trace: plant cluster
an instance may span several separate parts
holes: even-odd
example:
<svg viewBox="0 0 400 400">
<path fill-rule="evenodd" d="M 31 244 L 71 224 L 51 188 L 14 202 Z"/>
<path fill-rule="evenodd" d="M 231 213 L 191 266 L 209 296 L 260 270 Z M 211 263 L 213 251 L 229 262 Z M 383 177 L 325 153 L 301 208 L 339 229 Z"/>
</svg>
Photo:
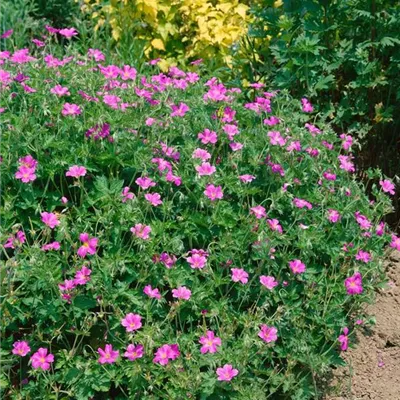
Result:
<svg viewBox="0 0 400 400">
<path fill-rule="evenodd" d="M 307 98 L 295 99 L 286 92 L 269 91 L 262 83 L 252 83 L 247 91 L 228 85 L 211 76 L 201 78 L 198 64 L 185 71 L 175 67 L 162 74 L 155 60 L 141 66 L 107 63 L 101 48 L 79 53 L 72 39 L 79 34 L 74 28 L 56 29 L 48 25 L 45 37 L 33 38 L 35 51 L 24 48 L 0 52 L 2 189 L 1 278 L 2 390 L 9 399 L 262 399 L 283 397 L 303 400 L 317 395 L 317 378 L 333 365 L 341 364 L 340 351 L 345 351 L 358 324 L 369 322 L 360 310 L 384 279 L 380 259 L 387 243 L 400 250 L 400 238 L 391 234 L 380 218 L 390 210 L 394 184 L 371 170 L 373 201 L 366 196 L 364 187 L 354 179 L 353 138 L 346 133 L 338 137 Z M 56 33 L 72 43 L 67 46 L 56 45 Z"/>
</svg>

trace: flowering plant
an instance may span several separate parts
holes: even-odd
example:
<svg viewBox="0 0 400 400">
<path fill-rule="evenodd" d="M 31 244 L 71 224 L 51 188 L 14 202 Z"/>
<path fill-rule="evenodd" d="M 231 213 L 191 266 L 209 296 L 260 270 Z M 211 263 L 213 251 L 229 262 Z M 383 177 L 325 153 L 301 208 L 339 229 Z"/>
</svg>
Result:
<svg viewBox="0 0 400 400">
<path fill-rule="evenodd" d="M 216 78 L 202 79 L 195 68 L 185 72 L 175 67 L 163 74 L 152 64 L 139 73 L 133 66 L 106 65 L 100 49 L 91 49 L 85 54 L 54 46 L 51 41 L 31 53 L 28 49 L 1 52 L 2 205 L 1 318 L 4 388 L 9 398 L 76 398 L 185 399 L 189 398 L 260 399 L 282 395 L 303 400 L 316 395 L 315 377 L 341 361 L 339 354 L 345 332 L 346 346 L 352 342 L 351 334 L 362 315 L 361 304 L 369 300 L 384 277 L 380 262 L 386 243 L 400 251 L 400 238 L 390 234 L 381 219 L 390 208 L 391 182 L 371 171 L 373 201 L 366 196 L 363 187 L 355 181 L 349 136 L 339 139 L 306 99 L 293 99 L 286 93 L 267 92 L 263 85 L 253 84 L 248 92 L 220 83 Z"/>
</svg>

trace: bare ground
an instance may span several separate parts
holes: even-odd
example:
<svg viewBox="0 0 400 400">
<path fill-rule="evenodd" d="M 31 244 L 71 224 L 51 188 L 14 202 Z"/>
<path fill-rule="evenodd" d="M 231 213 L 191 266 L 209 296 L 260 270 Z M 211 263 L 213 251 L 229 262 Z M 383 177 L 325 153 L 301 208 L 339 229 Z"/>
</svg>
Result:
<svg viewBox="0 0 400 400">
<path fill-rule="evenodd" d="M 389 281 L 389 287 L 379 293 L 376 303 L 367 307 L 366 313 L 376 317 L 376 325 L 371 328 L 364 328 L 359 330 L 356 339 L 358 343 L 355 349 L 350 349 L 343 355 L 348 365 L 338 369 L 334 373 L 334 379 L 329 391 L 331 395 L 325 398 L 329 400 L 400 400 L 400 252 L 395 251 L 390 254 L 386 264 Z"/>
</svg>

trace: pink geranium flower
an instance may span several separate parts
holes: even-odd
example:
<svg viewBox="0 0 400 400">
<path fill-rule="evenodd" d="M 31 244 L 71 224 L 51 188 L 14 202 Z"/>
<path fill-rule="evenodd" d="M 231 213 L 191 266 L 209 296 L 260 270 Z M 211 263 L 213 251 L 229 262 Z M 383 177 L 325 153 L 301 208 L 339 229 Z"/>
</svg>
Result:
<svg viewBox="0 0 400 400">
<path fill-rule="evenodd" d="M 261 326 L 260 332 L 258 334 L 259 337 L 267 343 L 274 342 L 277 340 L 277 328 L 272 326 L 270 327 L 264 324 Z"/>
<path fill-rule="evenodd" d="M 214 201 L 218 199 L 222 199 L 223 197 L 222 187 L 221 186 L 217 186 L 217 187 L 212 184 L 210 184 L 206 186 L 206 191 L 205 189 L 204 194 L 212 201 Z"/>
<path fill-rule="evenodd" d="M 13 348 L 12 352 L 14 355 L 18 355 L 22 357 L 27 355 L 31 350 L 29 346 L 28 342 L 24 341 L 17 341 L 13 343 Z"/>
<path fill-rule="evenodd" d="M 158 206 L 163 203 L 161 199 L 161 197 L 159 193 L 156 193 L 152 194 L 148 193 L 144 196 L 146 200 L 154 206 Z"/>
<path fill-rule="evenodd" d="M 341 216 L 339 212 L 338 211 L 333 209 L 329 209 L 328 212 L 328 220 L 333 223 L 334 223 L 338 222 Z"/>
<path fill-rule="evenodd" d="M 164 366 L 168 364 L 170 360 L 173 360 L 180 356 L 179 348 L 177 344 L 174 344 L 170 345 L 166 344 L 157 349 L 153 362 Z"/>
<path fill-rule="evenodd" d="M 141 328 L 142 327 L 142 323 L 141 321 L 142 317 L 138 314 L 128 313 L 125 317 L 121 322 L 121 325 L 125 327 L 127 332 L 132 332 Z"/>
<path fill-rule="evenodd" d="M 65 96 L 70 95 L 69 89 L 66 87 L 62 87 L 61 85 L 57 85 L 50 89 L 50 91 L 51 93 L 61 97 L 61 96 Z"/>
<path fill-rule="evenodd" d="M 170 256 L 168 253 L 164 252 L 162 253 L 161 253 L 159 257 L 159 261 L 164 264 L 165 267 L 169 269 L 173 267 L 177 260 L 177 259 L 174 255 Z"/>
<path fill-rule="evenodd" d="M 125 186 L 121 194 L 122 198 L 122 202 L 124 203 L 128 200 L 130 200 L 134 198 L 134 193 L 130 192 L 130 188 L 127 186 L 126 188 Z"/>
<path fill-rule="evenodd" d="M 151 233 L 151 227 L 146 225 L 140 224 L 136 224 L 135 226 L 130 228 L 130 230 L 135 236 L 144 240 L 148 240 L 150 238 L 149 234 Z"/>
<path fill-rule="evenodd" d="M 395 236 L 397 235 L 392 235 L 392 240 L 390 244 L 390 248 L 391 247 L 399 251 L 400 251 L 400 237 Z"/>
<path fill-rule="evenodd" d="M 65 175 L 71 177 L 80 178 L 78 177 L 85 176 L 87 171 L 85 167 L 81 166 L 73 165 L 75 166 L 71 166 Z"/>
<path fill-rule="evenodd" d="M 175 298 L 187 300 L 189 300 L 191 296 L 191 291 L 184 286 L 182 286 L 175 289 L 173 289 L 172 292 L 172 296 Z"/>
<path fill-rule="evenodd" d="M 210 144 L 208 143 L 214 144 L 216 143 L 218 138 L 216 132 L 208 129 L 205 129 L 204 131 L 198 134 L 199 141 L 200 139 L 203 144 Z"/>
<path fill-rule="evenodd" d="M 351 156 L 339 155 L 338 158 L 340 162 L 340 169 L 342 169 L 348 172 L 355 172 L 355 170 L 354 163 L 350 160 L 352 160 L 352 157 Z"/>
<path fill-rule="evenodd" d="M 24 183 L 28 183 L 35 180 L 36 178 L 35 170 L 34 168 L 30 168 L 23 165 L 21 165 L 15 175 L 16 178 L 20 180 Z"/>
<path fill-rule="evenodd" d="M 58 250 L 61 248 L 60 243 L 56 241 L 49 243 L 42 246 L 41 250 L 43 251 Z"/>
<path fill-rule="evenodd" d="M 100 348 L 98 348 L 98 352 L 100 356 L 99 360 L 97 361 L 101 364 L 106 364 L 106 363 L 110 364 L 115 363 L 119 356 L 119 351 L 117 350 L 113 350 L 113 348 L 111 344 L 106 344 L 104 350 Z"/>
<path fill-rule="evenodd" d="M 367 262 L 371 261 L 371 254 L 368 252 L 361 250 L 360 249 L 356 255 L 356 260 L 361 261 L 365 263 L 369 263 Z"/>
<path fill-rule="evenodd" d="M 177 116 L 182 117 L 190 110 L 188 106 L 184 103 L 181 102 L 179 105 L 180 106 L 174 105 L 171 106 L 172 111 L 171 116 L 173 117 Z"/>
<path fill-rule="evenodd" d="M 215 166 L 212 165 L 208 162 L 203 162 L 200 166 L 196 166 L 195 168 L 199 175 L 200 176 L 209 176 L 214 174 L 216 170 Z"/>
<path fill-rule="evenodd" d="M 267 219 L 267 222 L 270 228 L 274 231 L 276 231 L 282 234 L 283 232 L 282 226 L 280 225 L 279 220 L 275 219 Z"/>
<path fill-rule="evenodd" d="M 390 193 L 388 194 L 394 195 L 395 193 L 395 185 L 389 180 L 382 180 L 379 182 L 382 189 L 385 193 Z"/>
<path fill-rule="evenodd" d="M 192 269 L 201 269 L 205 267 L 207 260 L 206 256 L 203 254 L 196 253 L 192 253 L 192 255 L 186 258 Z"/>
<path fill-rule="evenodd" d="M 199 343 L 203 345 L 202 346 L 200 350 L 202 354 L 211 353 L 213 353 L 217 352 L 217 346 L 221 346 L 221 339 L 218 337 L 216 337 L 213 331 L 207 331 L 206 335 L 201 337 L 199 341 Z"/>
<path fill-rule="evenodd" d="M 231 271 L 232 277 L 232 281 L 235 282 L 242 282 L 240 283 L 245 284 L 248 282 L 248 278 L 249 274 L 243 269 L 237 268 L 232 268 Z"/>
<path fill-rule="evenodd" d="M 340 347 L 342 351 L 346 351 L 348 348 L 348 335 L 349 331 L 347 327 L 346 327 L 344 328 L 343 329 L 343 334 L 339 335 L 338 340 L 340 343 Z"/>
<path fill-rule="evenodd" d="M 289 262 L 289 266 L 293 273 L 295 274 L 299 274 L 305 272 L 306 268 L 305 264 L 300 261 L 302 260 L 296 259 Z"/>
<path fill-rule="evenodd" d="M 136 345 L 130 344 L 129 346 L 128 344 L 127 350 L 124 354 L 124 357 L 128 358 L 130 361 L 134 361 L 135 359 L 142 358 L 144 354 L 144 349 L 143 345 Z"/>
<path fill-rule="evenodd" d="M 283 146 L 286 144 L 286 139 L 282 137 L 279 131 L 269 131 L 267 135 L 270 139 L 270 144 L 274 145 Z"/>
<path fill-rule="evenodd" d="M 250 210 L 250 214 L 253 214 L 257 219 L 261 219 L 265 217 L 266 217 L 266 211 L 264 207 L 260 205 L 253 207 Z"/>
<path fill-rule="evenodd" d="M 93 256 L 96 252 L 96 248 L 98 243 L 98 238 L 92 237 L 94 238 L 90 238 L 88 233 L 81 233 L 79 237 L 79 239 L 83 244 L 78 250 L 77 255 L 83 258 L 88 254 Z"/>
<path fill-rule="evenodd" d="M 155 288 L 154 289 L 150 286 L 152 285 L 146 285 L 144 288 L 143 292 L 148 296 L 151 298 L 161 299 L 161 295 L 159 291 L 159 289 Z"/>
<path fill-rule="evenodd" d="M 193 151 L 192 156 L 192 158 L 199 159 L 200 159 L 203 161 L 205 161 L 211 158 L 211 154 L 207 151 L 203 149 L 199 148 L 197 148 Z"/>
<path fill-rule="evenodd" d="M 147 177 L 141 177 L 135 180 L 136 184 L 142 188 L 144 190 L 148 189 L 148 188 L 156 186 L 156 182 L 154 182 L 151 178 Z"/>
<path fill-rule="evenodd" d="M 241 181 L 241 182 L 245 183 L 249 183 L 253 181 L 256 177 L 252 175 L 247 174 L 239 176 L 239 178 Z"/>
<path fill-rule="evenodd" d="M 216 372 L 218 377 L 217 380 L 220 381 L 231 381 L 234 377 L 238 375 L 239 371 L 238 370 L 233 368 L 231 364 L 226 364 L 222 367 L 217 368 Z"/>
<path fill-rule="evenodd" d="M 91 270 L 85 266 L 84 265 L 81 269 L 76 272 L 74 280 L 75 285 L 84 285 L 88 282 L 90 281 Z"/>
<path fill-rule="evenodd" d="M 360 272 L 355 272 L 352 276 L 345 279 L 344 283 L 346 288 L 347 294 L 351 295 L 360 294 L 363 292 L 362 281 L 362 276 Z"/>
<path fill-rule="evenodd" d="M 310 210 L 312 209 L 312 204 L 305 200 L 297 198 L 296 197 L 293 201 L 293 204 L 298 208 L 306 208 Z"/>
<path fill-rule="evenodd" d="M 60 222 L 57 217 L 57 215 L 53 213 L 43 212 L 41 214 L 41 218 L 42 222 L 48 226 L 52 229 L 53 229 L 60 224 Z"/>
<path fill-rule="evenodd" d="M 262 275 L 261 277 L 260 275 L 260 283 L 268 289 L 271 290 L 278 285 L 278 283 L 274 277 L 270 276 L 266 276 Z"/>
<path fill-rule="evenodd" d="M 78 35 L 78 33 L 75 28 L 63 28 L 65 29 L 61 29 L 57 32 L 61 35 L 69 39 L 73 37 L 74 36 Z"/>
<path fill-rule="evenodd" d="M 32 367 L 35 369 L 49 370 L 50 368 L 50 364 L 55 361 L 54 360 L 54 355 L 52 354 L 48 354 L 48 349 L 44 348 L 39 348 L 37 352 L 33 354 L 30 360 L 32 364 Z"/>
<path fill-rule="evenodd" d="M 80 115 L 82 111 L 81 112 L 81 108 L 76 104 L 65 103 L 63 106 L 62 113 L 62 115 L 66 116 L 69 115 Z"/>
<path fill-rule="evenodd" d="M 302 105 L 302 110 L 307 113 L 309 113 L 313 112 L 313 107 L 312 105 L 307 98 L 303 98 L 301 99 Z"/>
</svg>

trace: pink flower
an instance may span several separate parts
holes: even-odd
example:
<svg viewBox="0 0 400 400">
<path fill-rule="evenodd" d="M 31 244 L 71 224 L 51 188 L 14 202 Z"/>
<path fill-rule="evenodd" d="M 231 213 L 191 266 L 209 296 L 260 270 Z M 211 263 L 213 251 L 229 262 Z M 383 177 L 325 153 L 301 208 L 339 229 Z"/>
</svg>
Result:
<svg viewBox="0 0 400 400">
<path fill-rule="evenodd" d="M 327 171 L 323 173 L 323 177 L 327 180 L 331 181 L 335 181 L 337 177 L 336 174 L 329 172 L 331 171 Z"/>
<path fill-rule="evenodd" d="M 190 255 L 192 256 L 186 258 L 187 261 L 190 265 L 192 269 L 201 269 L 205 267 L 207 260 L 206 256 L 196 253 L 194 254 Z"/>
<path fill-rule="evenodd" d="M 355 213 L 356 220 L 362 230 L 367 230 L 371 228 L 372 227 L 372 223 L 368 220 L 368 218 L 358 212 Z"/>
<path fill-rule="evenodd" d="M 257 219 L 261 219 L 264 217 L 266 217 L 266 211 L 264 207 L 260 205 L 254 207 L 252 207 L 250 211 L 250 214 L 254 214 Z"/>
<path fill-rule="evenodd" d="M 243 269 L 236 268 L 232 268 L 231 271 L 232 277 L 232 281 L 235 282 L 242 282 L 240 283 L 245 284 L 248 282 L 248 278 L 249 274 Z"/>
<path fill-rule="evenodd" d="M 213 167 L 210 163 L 206 162 L 205 162 L 200 165 L 201 166 L 196 166 L 196 168 L 195 168 L 199 175 L 200 176 L 209 176 L 215 173 L 216 169 L 214 165 Z"/>
<path fill-rule="evenodd" d="M 391 247 L 399 251 L 400 251 L 400 237 L 395 236 L 397 235 L 392 235 L 392 240 L 390 244 L 390 248 Z"/>
<path fill-rule="evenodd" d="M 302 260 L 296 259 L 289 262 L 289 266 L 293 273 L 296 274 L 304 273 L 306 269 L 306 268 L 305 264 L 300 261 Z"/>
<path fill-rule="evenodd" d="M 73 37 L 74 36 L 78 35 L 78 33 L 75 28 L 66 28 L 59 30 L 58 33 L 63 36 L 69 39 Z"/>
<path fill-rule="evenodd" d="M 241 182 L 245 183 L 249 183 L 253 181 L 256 177 L 252 175 L 247 174 L 239 176 L 239 178 L 241 181 Z"/>
<path fill-rule="evenodd" d="M 136 69 L 128 65 L 124 65 L 124 66 L 120 72 L 120 76 L 122 80 L 135 80 L 137 75 L 137 73 Z"/>
<path fill-rule="evenodd" d="M 200 159 L 203 161 L 205 161 L 211 158 L 211 154 L 207 151 L 203 149 L 199 148 L 196 148 L 192 154 L 192 158 L 199 159 Z"/>
<path fill-rule="evenodd" d="M 276 231 L 282 234 L 283 232 L 282 226 L 280 225 L 279 220 L 275 219 L 267 219 L 267 222 L 270 227 L 273 231 Z"/>
<path fill-rule="evenodd" d="M 69 291 L 73 290 L 76 286 L 75 280 L 64 280 L 64 283 L 58 284 L 59 289 L 63 292 L 65 291 Z"/>
<path fill-rule="evenodd" d="M 177 260 L 177 259 L 174 255 L 172 256 L 165 252 L 164 252 L 160 254 L 159 261 L 163 263 L 165 267 L 169 269 L 173 267 Z"/>
<path fill-rule="evenodd" d="M 317 135 L 315 134 L 320 134 L 321 132 L 322 131 L 315 126 L 311 124 L 307 123 L 306 122 L 305 127 L 312 135 L 313 136 Z"/>
<path fill-rule="evenodd" d="M 182 117 L 190 110 L 188 106 L 184 103 L 180 102 L 179 106 L 175 105 L 172 105 L 171 108 L 172 110 L 171 117 L 173 117 L 177 116 Z"/>
<path fill-rule="evenodd" d="M 235 135 L 239 134 L 239 130 L 237 126 L 233 124 L 225 124 L 223 127 L 224 132 L 227 134 L 228 138 L 228 139 L 232 141 Z"/>
<path fill-rule="evenodd" d="M 307 113 L 309 113 L 313 112 L 313 107 L 312 105 L 307 98 L 303 98 L 301 99 L 302 105 L 302 110 Z"/>
<path fill-rule="evenodd" d="M 296 207 L 301 208 L 306 208 L 310 210 L 312 209 L 312 204 L 305 200 L 297 198 L 296 197 L 293 201 L 293 203 Z"/>
<path fill-rule="evenodd" d="M 24 341 L 17 341 L 13 343 L 13 348 L 12 352 L 14 355 L 18 355 L 22 357 L 27 355 L 31 350 L 28 344 L 28 342 Z"/>
<path fill-rule="evenodd" d="M 264 119 L 263 123 L 264 123 L 265 125 L 272 126 L 276 125 L 280 123 L 280 119 L 274 116 L 269 117 L 271 118 Z"/>
<path fill-rule="evenodd" d="M 343 142 L 342 141 L 342 146 L 344 150 L 349 150 L 353 143 L 353 139 L 352 136 L 348 135 L 347 135 L 343 133 L 343 134 L 340 135 L 340 139 L 341 138 Z"/>
<path fill-rule="evenodd" d="M 93 58 L 96 62 L 103 61 L 105 60 L 105 56 L 100 50 L 96 49 L 89 48 L 88 53 L 87 53 L 89 57 Z"/>
<path fill-rule="evenodd" d="M 98 239 L 94 237 L 90 238 L 88 233 L 81 233 L 79 237 L 79 240 L 84 244 L 79 248 L 77 253 L 79 257 L 85 258 L 87 254 L 92 255 L 96 254 L 96 248 L 98 243 Z"/>
<path fill-rule="evenodd" d="M 111 364 L 115 363 L 117 359 L 119 356 L 119 351 L 117 350 L 114 351 L 111 344 L 106 344 L 104 350 L 100 348 L 98 348 L 98 352 L 100 356 L 99 360 L 97 361 L 101 364 L 107 364 L 105 363 Z"/>
<path fill-rule="evenodd" d="M 268 289 L 272 291 L 274 287 L 278 286 L 278 282 L 276 280 L 273 276 L 266 276 L 262 275 L 261 277 L 260 275 L 260 283 Z"/>
<path fill-rule="evenodd" d="M 125 327 L 127 332 L 132 332 L 141 328 L 142 327 L 142 323 L 141 321 L 142 317 L 138 314 L 128 313 L 125 317 L 121 322 L 121 325 Z"/>
<path fill-rule="evenodd" d="M 233 368 L 231 364 L 226 364 L 222 367 L 217 368 L 216 372 L 218 376 L 217 380 L 220 381 L 231 381 L 234 377 L 238 375 L 239 371 L 238 370 Z"/>
<path fill-rule="evenodd" d="M 52 229 L 53 229 L 60 224 L 60 222 L 57 217 L 57 215 L 53 213 L 43 212 L 41 214 L 41 218 L 42 222 L 48 226 Z"/>
<path fill-rule="evenodd" d="M 362 281 L 362 276 L 360 272 L 356 272 L 350 277 L 346 278 L 344 282 L 346 289 L 346 290 L 349 295 L 360 294 L 363 292 Z"/>
<path fill-rule="evenodd" d="M 68 199 L 67 198 L 63 196 L 62 198 L 61 196 L 61 202 L 64 204 L 68 203 Z"/>
<path fill-rule="evenodd" d="M 234 151 L 238 151 L 242 149 L 243 148 L 243 144 L 242 144 L 238 142 L 232 142 L 230 143 L 229 144 L 229 145 L 233 152 Z"/>
<path fill-rule="evenodd" d="M 13 34 L 14 30 L 12 29 L 10 29 L 6 31 L 0 35 L 0 39 L 5 39 L 9 37 Z"/>
<path fill-rule="evenodd" d="M 145 199 L 149 202 L 154 206 L 157 206 L 163 203 L 161 199 L 161 197 L 159 193 L 157 193 L 151 194 L 149 193 L 144 195 Z"/>
<path fill-rule="evenodd" d="M 282 137 L 279 131 L 269 131 L 267 135 L 270 139 L 270 143 L 273 145 L 278 145 L 282 147 L 283 146 L 286 144 L 286 139 Z"/>
<path fill-rule="evenodd" d="M 78 178 L 82 176 L 85 176 L 87 171 L 85 167 L 81 166 L 73 165 L 75 166 L 71 166 L 65 175 L 68 176 Z"/>
<path fill-rule="evenodd" d="M 56 241 L 49 243 L 42 246 L 41 250 L 43 251 L 58 250 L 60 249 L 60 243 Z"/>
<path fill-rule="evenodd" d="M 52 354 L 48 354 L 48 349 L 44 348 L 39 348 L 37 352 L 33 354 L 30 360 L 32 363 L 32 367 L 35 369 L 49 370 L 50 368 L 50 364 L 55 361 L 54 360 L 54 355 Z"/>
<path fill-rule="evenodd" d="M 90 281 L 90 276 L 92 271 L 85 266 L 84 266 L 80 269 L 82 270 L 77 271 L 75 275 L 74 282 L 75 285 L 84 285 L 88 282 Z"/>
<path fill-rule="evenodd" d="M 216 132 L 212 131 L 208 130 L 210 129 L 205 129 L 204 131 L 198 134 L 198 137 L 204 145 L 209 143 L 214 144 L 216 143 L 218 138 Z"/>
<path fill-rule="evenodd" d="M 134 361 L 135 359 L 142 358 L 144 354 L 144 349 L 143 345 L 136 345 L 130 344 L 129 346 L 128 344 L 127 350 L 124 354 L 124 357 L 128 358 L 130 361 Z"/>
<path fill-rule="evenodd" d="M 69 89 L 66 87 L 62 87 L 61 85 L 57 85 L 50 89 L 50 91 L 51 93 L 56 95 L 59 96 L 63 96 L 70 95 Z"/>
<path fill-rule="evenodd" d="M 355 172 L 355 168 L 353 163 L 351 161 L 352 157 L 351 156 L 339 155 L 338 158 L 340 162 L 340 169 L 342 169 L 348 172 Z"/>
<path fill-rule="evenodd" d="M 390 193 L 388 194 L 394 195 L 395 193 L 395 185 L 389 180 L 382 180 L 379 182 L 382 188 L 382 190 L 386 193 Z"/>
<path fill-rule="evenodd" d="M 15 175 L 16 178 L 20 180 L 24 183 L 28 183 L 35 180 L 36 178 L 35 170 L 34 168 L 30 168 L 23 165 L 21 165 Z"/>
<path fill-rule="evenodd" d="M 130 192 L 130 188 L 127 186 L 126 188 L 125 186 L 121 194 L 122 198 L 122 202 L 125 203 L 126 201 L 134 198 L 134 193 Z"/>
<path fill-rule="evenodd" d="M 357 259 L 355 260 L 361 261 L 365 263 L 369 263 L 367 262 L 371 261 L 371 257 L 370 253 L 367 252 L 362 250 L 359 250 L 355 258 Z"/>
<path fill-rule="evenodd" d="M 135 180 L 136 184 L 142 188 L 144 190 L 148 189 L 148 188 L 156 186 L 156 182 L 154 182 L 151 178 L 147 177 L 141 177 Z"/>
<path fill-rule="evenodd" d="M 341 343 L 340 348 L 342 351 L 346 351 L 348 348 L 348 336 L 347 336 L 349 331 L 347 327 L 346 326 L 343 330 L 343 334 L 342 334 L 338 337 L 338 341 Z"/>
<path fill-rule="evenodd" d="M 82 111 L 81 112 L 81 108 L 76 104 L 65 103 L 63 106 L 62 113 L 62 115 L 66 116 L 69 115 L 80 115 Z"/>
<path fill-rule="evenodd" d="M 157 349 L 153 362 L 164 366 L 168 364 L 169 360 L 173 360 L 177 358 L 180 354 L 178 345 L 176 344 L 170 345 L 166 344 Z"/>
<path fill-rule="evenodd" d="M 182 286 L 175 289 L 173 289 L 172 292 L 172 296 L 175 298 L 187 300 L 189 300 L 191 296 L 191 291 L 184 286 Z"/>
<path fill-rule="evenodd" d="M 270 327 L 264 324 L 261 326 L 260 332 L 258 334 L 259 337 L 267 343 L 274 342 L 277 340 L 277 328 L 272 326 Z"/>
<path fill-rule="evenodd" d="M 338 211 L 333 209 L 329 209 L 328 212 L 328 220 L 333 223 L 334 223 L 338 222 L 341 216 L 339 212 Z"/>
<path fill-rule="evenodd" d="M 144 240 L 148 240 L 150 236 L 149 235 L 151 232 L 151 227 L 146 225 L 140 224 L 136 224 L 135 226 L 130 228 L 130 230 L 135 236 Z"/>
<path fill-rule="evenodd" d="M 221 346 L 221 339 L 218 337 L 216 337 L 213 331 L 207 331 L 206 336 L 202 336 L 199 341 L 199 343 L 203 345 L 200 350 L 202 354 L 210 353 L 214 353 L 217 352 L 217 346 Z"/>
<path fill-rule="evenodd" d="M 384 222 L 380 222 L 377 226 L 375 231 L 377 236 L 382 236 L 384 234 L 385 230 L 385 224 Z"/>
<path fill-rule="evenodd" d="M 151 298 L 161 299 L 161 295 L 159 291 L 159 289 L 155 288 L 154 289 L 150 286 L 152 285 L 146 285 L 144 288 L 143 292 L 148 296 Z"/>
<path fill-rule="evenodd" d="M 217 186 L 217 187 L 212 184 L 210 184 L 206 186 L 206 190 L 203 193 L 212 201 L 214 201 L 218 199 L 222 199 L 223 197 L 222 187 L 221 186 Z"/>
</svg>

